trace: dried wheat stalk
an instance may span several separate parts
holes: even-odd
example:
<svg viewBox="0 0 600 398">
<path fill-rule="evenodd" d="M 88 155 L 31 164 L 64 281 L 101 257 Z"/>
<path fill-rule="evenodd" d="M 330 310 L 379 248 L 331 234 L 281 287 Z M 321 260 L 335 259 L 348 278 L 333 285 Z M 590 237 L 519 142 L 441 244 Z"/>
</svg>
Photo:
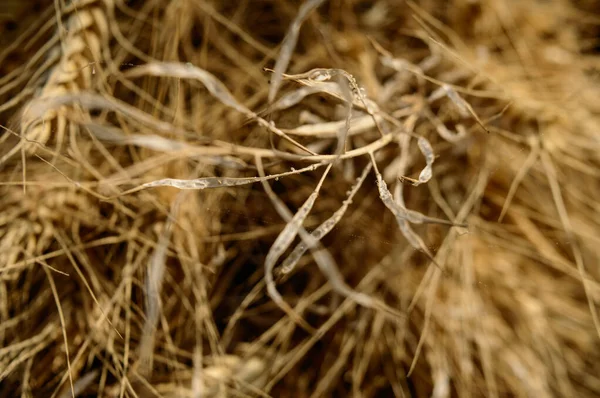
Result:
<svg viewBox="0 0 600 398">
<path fill-rule="evenodd" d="M 110 36 L 106 13 L 106 7 L 112 6 L 111 2 L 73 0 L 64 10 L 57 10 L 57 34 L 59 38 L 59 43 L 50 53 L 60 53 L 57 63 L 51 68 L 44 83 L 32 100 L 48 100 L 57 96 L 76 93 L 97 88 L 98 77 L 101 76 L 101 65 L 107 62 L 104 49 L 108 47 Z M 49 110 L 40 117 L 28 113 L 29 103 L 24 106 L 21 127 L 21 135 L 24 140 L 22 147 L 30 153 L 35 152 L 36 144 L 46 145 L 53 137 L 58 151 L 65 141 L 67 132 L 74 134 L 76 126 L 68 124 L 69 115 L 75 111 L 74 107 L 63 106 L 57 109 Z"/>
</svg>

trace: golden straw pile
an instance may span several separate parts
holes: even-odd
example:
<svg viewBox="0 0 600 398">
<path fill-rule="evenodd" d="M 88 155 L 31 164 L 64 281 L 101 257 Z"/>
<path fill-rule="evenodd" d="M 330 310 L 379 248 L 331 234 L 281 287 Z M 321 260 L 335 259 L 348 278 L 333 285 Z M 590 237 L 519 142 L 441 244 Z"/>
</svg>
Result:
<svg viewBox="0 0 600 398">
<path fill-rule="evenodd" d="M 595 397 L 600 395 L 600 5 L 597 1 L 455 0 L 267 0 L 245 1 L 173 0 L 91 0 L 15 1 L 0 4 L 0 174 L 0 397 L 505 397 Z"/>
</svg>

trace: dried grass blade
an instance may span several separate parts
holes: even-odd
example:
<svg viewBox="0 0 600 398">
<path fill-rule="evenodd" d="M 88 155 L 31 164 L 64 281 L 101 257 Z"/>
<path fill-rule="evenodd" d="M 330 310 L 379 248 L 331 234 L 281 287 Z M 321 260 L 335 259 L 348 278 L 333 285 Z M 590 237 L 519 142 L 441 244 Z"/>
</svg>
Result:
<svg viewBox="0 0 600 398">
<path fill-rule="evenodd" d="M 283 74 L 287 68 L 296 45 L 301 26 L 310 13 L 321 5 L 325 0 L 307 0 L 300 8 L 285 37 L 281 46 L 280 53 L 274 67 L 274 73 L 272 77 L 268 95 L 268 99 L 269 103 L 273 103 L 281 84 Z"/>
<path fill-rule="evenodd" d="M 443 85 L 432 93 L 428 99 L 430 103 L 431 102 L 443 97 L 446 96 L 454 103 L 460 114 L 464 118 L 471 116 L 471 114 L 468 109 L 466 105 L 466 101 L 459 96 L 457 92 L 447 85 Z"/>
<path fill-rule="evenodd" d="M 318 93 L 321 91 L 318 87 L 311 87 L 305 86 L 286 94 L 279 99 L 273 104 L 270 106 L 269 111 L 279 111 L 287 109 L 300 103 L 304 99 L 310 95 Z"/>
<path fill-rule="evenodd" d="M 57 230 L 53 230 L 53 235 L 71 264 L 92 298 L 92 299 L 99 309 L 102 314 L 102 316 L 111 327 L 116 334 L 122 339 L 122 336 L 113 324 L 102 307 L 88 280 L 85 276 L 83 272 L 74 257 L 72 253 L 72 249 L 68 243 L 66 235 L 63 231 Z"/>
<path fill-rule="evenodd" d="M 236 169 L 243 169 L 247 167 L 246 162 L 236 157 L 225 154 L 228 151 L 223 148 L 212 146 L 199 146 L 190 144 L 184 141 L 175 140 L 152 134 L 131 134 L 125 135 L 119 128 L 92 123 L 82 123 L 82 126 L 88 129 L 98 140 L 117 145 L 130 145 L 162 152 L 186 152 L 193 156 L 197 159 L 201 158 L 203 162 L 218 166 Z M 200 142 L 211 142 L 212 140 L 200 137 Z"/>
<path fill-rule="evenodd" d="M 93 381 L 98 377 L 98 371 L 94 370 L 85 374 L 76 381 L 73 386 L 73 395 L 70 389 L 65 391 L 59 398 L 68 398 L 72 396 L 76 397 L 82 394 L 88 386 L 90 386 Z"/>
<path fill-rule="evenodd" d="M 332 166 L 331 163 L 327 168 L 315 189 L 294 216 L 287 207 L 276 195 L 268 184 L 264 173 L 264 169 L 260 157 L 257 157 L 257 167 L 262 178 L 261 181 L 269 197 L 273 203 L 277 211 L 284 219 L 287 223 L 283 230 L 278 236 L 267 254 L 264 265 L 265 271 L 265 280 L 267 291 L 272 300 L 293 319 L 306 330 L 310 331 L 314 329 L 296 313 L 285 301 L 277 290 L 273 275 L 273 271 L 277 261 L 290 245 L 297 235 L 316 200 L 325 178 Z"/>
<path fill-rule="evenodd" d="M 379 106 L 372 100 L 366 97 L 359 86 L 356 83 L 354 78 L 348 73 L 340 69 L 317 69 L 298 75 L 283 75 L 288 79 L 292 79 L 305 86 L 317 89 L 321 92 L 329 95 L 344 101 L 345 96 L 339 83 L 327 80 L 336 75 L 344 75 L 354 87 L 355 92 L 352 97 L 352 104 L 359 109 L 363 109 L 373 117 L 380 111 Z"/>
<path fill-rule="evenodd" d="M 427 216 L 417 211 L 406 209 L 403 204 L 395 201 L 376 165 L 372 153 L 370 153 L 374 165 L 377 177 L 377 184 L 381 200 L 391 212 L 395 215 L 397 219 L 402 219 L 414 224 L 440 224 L 454 226 L 466 227 L 466 224 L 460 223 L 455 223 L 451 221 Z"/>
<path fill-rule="evenodd" d="M 67 334 L 67 327 L 59 296 L 59 294 L 51 272 L 47 269 L 44 262 L 40 262 L 48 280 L 55 302 L 59 316 L 64 343 L 67 366 L 68 377 L 70 386 L 70 394 L 69 395 L 75 398 L 75 393 L 71 363 L 69 349 L 69 342 Z"/>
<path fill-rule="evenodd" d="M 414 183 L 417 185 L 428 182 L 432 176 L 432 167 L 435 157 L 432 147 L 428 140 L 423 137 L 418 137 L 418 146 L 426 161 L 426 166 L 421 172 L 418 179 L 418 183 Z"/>
<path fill-rule="evenodd" d="M 82 92 L 75 94 L 71 94 L 57 95 L 50 98 L 41 98 L 32 100 L 23 115 L 23 120 L 29 121 L 32 120 L 42 119 L 47 112 L 57 109 L 65 105 L 78 105 L 85 109 L 98 109 L 118 112 L 160 132 L 170 133 L 174 133 L 182 135 L 196 135 L 178 128 L 170 123 L 162 121 L 138 109 L 115 98 L 110 98 L 100 95 L 87 92 Z"/>
<path fill-rule="evenodd" d="M 456 133 L 450 131 L 442 121 L 426 106 L 424 110 L 423 108 L 423 113 L 428 120 L 434 125 L 439 136 L 445 140 L 451 143 L 456 143 L 464 139 L 467 134 L 465 128 L 459 129 L 458 124 Z"/>
<path fill-rule="evenodd" d="M 120 129 L 113 127 L 106 126 L 93 123 L 85 123 L 81 125 L 87 128 L 99 140 L 121 145 L 130 145 L 164 152 L 177 151 L 195 148 L 185 142 L 170 139 L 154 134 L 134 134 L 126 135 L 122 133 Z"/>
<path fill-rule="evenodd" d="M 238 178 L 230 177 L 206 177 L 194 179 L 177 179 L 169 178 L 157 180 L 143 184 L 140 186 L 124 192 L 122 195 L 130 194 L 144 189 L 156 187 L 172 187 L 183 190 L 197 190 L 238 186 L 256 183 L 271 180 L 315 170 L 327 163 L 315 164 L 299 169 L 277 174 L 266 176 Z"/>
<path fill-rule="evenodd" d="M 125 74 L 128 77 L 154 76 L 196 80 L 202 83 L 212 96 L 219 100 L 223 104 L 244 114 L 252 113 L 235 99 L 224 84 L 213 75 L 205 70 L 188 63 L 188 64 L 173 62 L 162 62 L 157 61 L 144 64 L 127 71 Z"/>
<path fill-rule="evenodd" d="M 354 185 L 349 192 L 347 197 L 340 208 L 328 219 L 310 234 L 316 241 L 320 241 L 324 237 L 334 228 L 343 217 L 349 206 L 352 202 L 353 198 L 360 188 L 373 167 L 369 162 Z M 301 242 L 296 246 L 292 252 L 284 261 L 281 267 L 281 274 L 288 274 L 293 270 L 297 263 L 309 248 L 305 242 Z"/>
<path fill-rule="evenodd" d="M 483 122 L 479 117 L 470 104 L 466 101 L 451 87 L 446 85 L 445 88 L 449 98 L 458 108 L 461 114 L 470 114 L 482 128 L 482 129 L 488 133 L 490 133 L 489 131 Z"/>
<path fill-rule="evenodd" d="M 409 212 L 399 204 L 394 201 L 393 197 L 381 175 L 377 167 L 374 155 L 370 153 L 371 159 L 377 178 L 377 184 L 380 198 L 384 204 L 392 213 L 395 217 L 400 230 L 412 247 L 422 252 L 428 256 L 431 261 L 435 263 L 434 257 L 430 250 L 420 238 L 412 229 L 409 224 L 411 220 L 419 220 L 420 213 L 416 212 Z"/>
<path fill-rule="evenodd" d="M 283 129 L 287 134 L 299 136 L 310 136 L 322 138 L 327 138 L 336 137 L 339 133 L 340 129 L 343 129 L 347 122 L 344 120 L 341 121 L 317 123 L 302 125 L 293 129 Z M 357 135 L 376 127 L 376 125 L 371 115 L 354 117 L 349 127 L 348 134 L 350 136 Z M 376 116 L 377 121 L 382 121 L 382 117 Z"/>
<path fill-rule="evenodd" d="M 366 155 L 371 152 L 375 152 L 393 142 L 398 132 L 393 132 L 384 135 L 379 139 L 368 144 L 348 151 L 340 156 L 343 159 L 349 159 L 358 157 L 364 155 Z M 308 161 L 314 161 L 312 162 L 321 161 L 326 162 L 335 160 L 338 155 L 323 155 L 307 156 L 284 153 L 279 153 L 280 157 L 287 160 Z"/>
<path fill-rule="evenodd" d="M 148 266 L 148 270 L 145 282 L 145 294 L 146 318 L 144 323 L 140 346 L 140 373 L 147 376 L 151 375 L 153 367 L 153 359 L 155 332 L 156 326 L 160 316 L 161 306 L 160 296 L 166 267 L 167 248 L 170 241 L 173 227 L 173 222 L 178 210 L 181 196 L 176 198 L 171 211 L 160 236 L 157 246 L 150 259 Z"/>
<path fill-rule="evenodd" d="M 465 118 L 471 116 L 485 131 L 489 133 L 489 131 L 486 127 L 483 122 L 476 113 L 470 104 L 460 96 L 456 90 L 447 84 L 442 84 L 442 86 L 433 92 L 428 99 L 430 103 L 445 96 L 447 96 L 455 105 L 461 116 Z"/>
<path fill-rule="evenodd" d="M 348 298 L 365 307 L 380 310 L 396 319 L 401 318 L 402 314 L 386 305 L 386 304 L 365 294 L 355 291 L 346 284 L 331 254 L 321 246 L 319 241 L 306 231 L 301 224 L 297 225 L 296 234 L 300 236 L 307 248 L 310 249 L 316 264 L 331 285 L 333 290 L 343 296 Z M 267 268 L 267 260 L 265 263 L 265 273 L 270 279 L 269 281 L 265 275 L 267 289 L 270 283 L 273 289 L 270 294 L 275 293 L 286 311 L 296 322 L 304 322 L 283 299 L 276 290 L 273 275 L 274 262 L 270 262 Z M 290 223 L 294 216 L 285 205 L 275 194 L 267 183 L 263 181 L 265 189 L 280 215 Z M 257 158 L 257 166 L 261 174 L 264 175 L 260 158 Z M 282 252 L 291 244 L 291 239 Z M 277 261 L 281 254 L 274 260 Z"/>
<path fill-rule="evenodd" d="M 593 296 L 592 290 L 590 286 L 584 258 L 579 244 L 578 239 L 575 235 L 573 226 L 566 206 L 558 179 L 556 169 L 549 154 L 546 150 L 540 150 L 540 158 L 549 183 L 552 195 L 557 212 L 564 231 L 570 243 L 572 253 L 580 276 L 595 330 L 599 338 L 600 336 L 600 321 Z"/>
<path fill-rule="evenodd" d="M 338 140 L 338 144 L 336 150 L 336 155 L 339 157 L 335 160 L 338 161 L 340 156 L 344 153 L 346 144 L 347 137 L 349 133 L 350 128 L 350 124 L 352 116 L 352 108 L 353 98 L 352 89 L 349 82 L 344 79 L 340 76 L 338 79 L 338 83 L 342 92 L 346 105 L 346 117 L 344 125 L 339 130 L 337 136 Z"/>
<path fill-rule="evenodd" d="M 131 77 L 138 77 L 147 75 L 165 77 L 171 77 L 196 80 L 202 83 L 211 94 L 215 98 L 225 105 L 243 114 L 250 119 L 255 120 L 261 125 L 276 134 L 285 139 L 294 145 L 312 155 L 316 155 L 304 146 L 288 136 L 273 124 L 267 121 L 237 101 L 224 84 L 213 75 L 205 70 L 188 63 L 166 62 L 153 61 L 127 71 L 126 76 Z"/>
<path fill-rule="evenodd" d="M 538 140 L 532 140 L 532 148 L 523 165 L 519 169 L 515 177 L 512 182 L 503 205 L 497 222 L 501 223 L 502 222 L 510 206 L 520 184 L 538 159 L 540 155 L 541 149 L 540 145 Z"/>
</svg>

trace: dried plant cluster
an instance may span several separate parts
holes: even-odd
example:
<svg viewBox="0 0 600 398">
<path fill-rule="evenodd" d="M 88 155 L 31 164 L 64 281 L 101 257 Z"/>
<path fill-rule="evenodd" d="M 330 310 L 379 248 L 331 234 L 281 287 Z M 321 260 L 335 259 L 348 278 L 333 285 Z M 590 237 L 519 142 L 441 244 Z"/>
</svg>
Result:
<svg viewBox="0 0 600 398">
<path fill-rule="evenodd" d="M 231 2 L 176 0 L 60 0 L 38 3 L 39 17 L 24 26 L 17 23 L 26 14 L 13 4 L 6 9 L 14 39 L 1 41 L 0 112 L 0 191 L 0 396 L 219 397 L 429 396 L 434 397 L 592 397 L 600 395 L 600 283 L 600 206 L 600 60 L 598 53 L 600 21 L 598 1 L 451 0 L 445 1 L 266 0 Z"/>
</svg>

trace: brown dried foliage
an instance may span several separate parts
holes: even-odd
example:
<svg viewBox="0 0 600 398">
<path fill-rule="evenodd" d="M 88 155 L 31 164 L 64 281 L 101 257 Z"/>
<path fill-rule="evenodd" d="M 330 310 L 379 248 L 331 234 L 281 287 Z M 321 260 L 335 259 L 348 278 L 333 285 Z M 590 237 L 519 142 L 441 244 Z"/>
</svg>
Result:
<svg viewBox="0 0 600 398">
<path fill-rule="evenodd" d="M 0 144 L 0 397 L 53 396 L 161 397 L 272 396 L 592 397 L 600 395 L 600 323 L 598 319 L 600 245 L 600 102 L 598 1 L 437 0 L 403 1 L 309 0 L 302 5 L 286 0 L 225 2 L 189 1 L 56 0 L 36 3 L 38 18 L 29 20 L 16 1 L 3 3 L 4 34 L 0 51 L 0 122 L 4 127 Z"/>
</svg>

